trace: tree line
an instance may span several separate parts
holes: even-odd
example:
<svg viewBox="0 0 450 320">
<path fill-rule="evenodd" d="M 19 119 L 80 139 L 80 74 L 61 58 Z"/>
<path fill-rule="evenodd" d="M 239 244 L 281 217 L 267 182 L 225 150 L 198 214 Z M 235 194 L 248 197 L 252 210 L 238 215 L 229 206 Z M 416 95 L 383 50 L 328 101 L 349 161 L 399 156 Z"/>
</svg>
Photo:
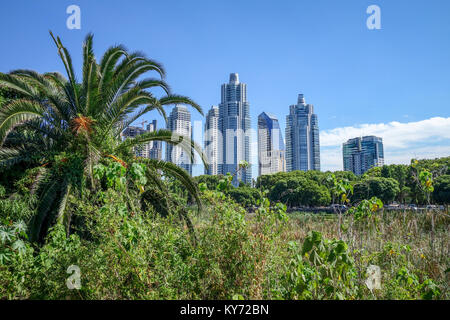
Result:
<svg viewBox="0 0 450 320">
<path fill-rule="evenodd" d="M 247 207 L 255 205 L 260 197 L 260 191 L 266 191 L 270 201 L 281 202 L 290 207 L 308 206 L 312 207 L 332 205 L 332 186 L 328 179 L 332 173 L 339 180 L 347 181 L 353 188 L 353 193 L 349 198 L 350 203 L 355 204 L 365 199 L 376 197 L 382 200 L 386 205 L 395 202 L 402 204 L 414 203 L 420 205 L 427 205 L 427 199 L 420 189 L 420 185 L 417 180 L 417 173 L 426 170 L 432 174 L 434 191 L 431 196 L 431 202 L 437 204 L 450 204 L 450 157 L 431 160 L 413 160 L 411 165 L 387 165 L 372 168 L 360 177 L 348 171 L 325 172 L 315 171 L 303 171 L 281 172 L 273 174 L 259 176 L 252 186 L 242 183 L 237 187 L 231 187 L 225 192 L 235 201 Z M 202 175 L 193 178 L 199 184 L 203 183 L 211 190 L 216 189 L 224 176 L 220 175 L 214 176 Z"/>
</svg>

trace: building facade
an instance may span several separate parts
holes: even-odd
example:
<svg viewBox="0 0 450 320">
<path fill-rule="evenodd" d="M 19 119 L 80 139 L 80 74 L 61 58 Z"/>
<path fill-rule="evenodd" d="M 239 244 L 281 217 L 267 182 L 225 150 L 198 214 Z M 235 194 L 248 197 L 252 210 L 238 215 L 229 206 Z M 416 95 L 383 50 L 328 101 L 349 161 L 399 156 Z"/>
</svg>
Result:
<svg viewBox="0 0 450 320">
<path fill-rule="evenodd" d="M 141 157 L 153 159 L 161 160 L 162 156 L 162 142 L 158 141 L 152 141 L 133 148 L 136 156 Z M 144 133 L 151 132 L 157 130 L 157 120 L 153 120 L 150 124 L 147 125 L 146 129 L 139 127 L 134 126 L 130 126 L 125 129 L 122 134 L 123 139 L 129 138 L 133 138 Z"/>
<path fill-rule="evenodd" d="M 151 141 L 149 144 L 149 158 L 152 159 L 161 160 L 162 158 L 162 142 L 160 141 Z M 153 132 L 157 130 L 157 120 L 153 120 L 150 124 L 147 125 L 147 132 Z"/>
<path fill-rule="evenodd" d="M 309 104 L 306 104 L 303 94 L 299 94 L 297 105 L 290 105 L 290 112 L 286 119 L 286 171 L 303 170 L 301 171 L 316 170 L 320 171 L 320 149 L 319 134 L 318 117 L 314 112 L 313 105 Z"/>
<path fill-rule="evenodd" d="M 188 109 L 184 106 L 175 106 L 172 110 L 168 118 L 167 129 L 172 131 L 173 141 L 180 141 L 180 143 L 185 143 L 179 140 L 179 137 L 185 137 L 192 138 L 191 115 Z M 172 144 L 166 144 L 166 160 L 175 164 L 184 169 L 192 176 L 192 163 L 191 161 L 192 151 L 190 152 L 180 146 L 176 146 Z M 190 147 L 190 143 L 186 145 Z"/>
<path fill-rule="evenodd" d="M 207 169 L 205 169 L 205 174 L 212 175 L 216 175 L 220 172 L 218 171 L 219 155 L 219 106 L 212 106 L 208 112 L 206 116 L 205 128 L 204 137 L 204 152 L 208 160 L 209 165 Z"/>
<path fill-rule="evenodd" d="M 221 137 L 219 140 L 218 173 L 225 174 L 229 172 L 233 174 L 237 173 L 233 181 L 233 185 L 238 185 L 240 181 L 247 183 L 251 183 L 252 179 L 251 174 L 251 167 L 244 170 L 238 170 L 240 161 L 247 161 L 250 165 L 250 142 L 251 134 L 249 106 L 247 99 L 247 92 L 246 84 L 240 82 L 239 77 L 237 73 L 230 74 L 229 83 L 223 84 L 221 88 L 221 102 L 219 105 L 219 130 Z"/>
<path fill-rule="evenodd" d="M 270 174 L 285 171 L 285 148 L 278 120 L 274 115 L 264 112 L 258 116 L 258 175 Z"/>
<path fill-rule="evenodd" d="M 350 139 L 345 143 L 343 145 L 343 159 L 344 171 L 352 171 L 354 174 L 359 175 L 363 174 L 372 167 L 384 166 L 384 154 L 382 138 L 374 136 L 366 136 L 364 137 L 359 137 Z"/>
</svg>

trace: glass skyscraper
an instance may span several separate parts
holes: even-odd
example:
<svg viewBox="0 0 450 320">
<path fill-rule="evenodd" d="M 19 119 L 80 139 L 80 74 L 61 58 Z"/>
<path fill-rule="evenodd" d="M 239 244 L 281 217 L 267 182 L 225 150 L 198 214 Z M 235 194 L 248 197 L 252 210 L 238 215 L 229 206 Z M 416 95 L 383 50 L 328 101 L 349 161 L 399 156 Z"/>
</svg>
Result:
<svg viewBox="0 0 450 320">
<path fill-rule="evenodd" d="M 278 120 L 274 115 L 264 112 L 258 116 L 258 175 L 270 174 L 278 172 L 285 171 L 285 148 Z"/>
<path fill-rule="evenodd" d="M 162 142 L 160 141 L 151 141 L 149 144 L 149 158 L 159 160 L 163 159 L 162 158 Z M 150 124 L 147 125 L 147 132 L 153 132 L 157 130 L 157 120 L 153 120 Z"/>
<path fill-rule="evenodd" d="M 304 95 L 299 93 L 297 105 L 290 105 L 290 112 L 286 119 L 286 169 L 288 172 L 296 170 L 308 171 L 309 170 L 320 170 L 320 151 L 318 117 L 314 114 L 313 105 L 305 103 Z"/>
<path fill-rule="evenodd" d="M 183 136 L 190 138 L 192 137 L 191 114 L 185 106 L 175 106 L 171 112 L 168 118 L 167 129 L 171 131 L 173 136 L 174 141 L 179 141 L 177 137 Z M 171 144 L 167 144 L 166 151 L 166 160 L 171 162 L 186 170 L 188 173 L 192 175 L 192 165 L 191 158 L 192 152 L 188 152 L 180 146 L 175 146 Z M 190 143 L 186 145 L 190 146 Z"/>
<path fill-rule="evenodd" d="M 361 175 L 371 168 L 384 165 L 384 155 L 382 138 L 374 136 L 366 136 L 364 137 L 359 137 L 347 140 L 347 142 L 343 144 L 343 159 L 344 171 L 351 171 L 357 175 Z"/>
<path fill-rule="evenodd" d="M 205 130 L 204 139 L 204 152 L 207 157 L 209 164 L 208 169 L 205 169 L 205 174 L 214 175 L 218 175 L 219 145 L 219 108 L 216 106 L 212 106 L 208 112 L 206 116 Z"/>
<path fill-rule="evenodd" d="M 246 84 L 239 82 L 239 77 L 237 73 L 230 74 L 229 83 L 223 84 L 221 88 L 221 102 L 219 105 L 219 123 L 218 123 L 220 135 L 219 142 L 218 173 L 225 174 L 229 172 L 233 174 L 237 172 L 240 161 L 246 161 L 250 164 L 250 122 L 249 105 L 247 98 Z M 252 179 L 251 174 L 251 167 L 246 170 L 240 170 L 233 180 L 233 185 L 238 185 L 240 180 L 245 183 L 251 183 Z"/>
</svg>

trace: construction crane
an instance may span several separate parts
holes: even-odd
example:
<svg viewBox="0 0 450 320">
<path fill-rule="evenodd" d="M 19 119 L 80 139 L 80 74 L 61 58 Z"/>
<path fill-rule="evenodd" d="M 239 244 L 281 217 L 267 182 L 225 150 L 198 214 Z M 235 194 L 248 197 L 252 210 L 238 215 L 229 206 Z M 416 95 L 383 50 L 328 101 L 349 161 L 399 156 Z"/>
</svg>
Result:
<svg viewBox="0 0 450 320">
<path fill-rule="evenodd" d="M 149 121 L 144 120 L 146 121 L 138 122 L 141 124 L 143 129 L 145 129 L 144 124 L 148 122 Z"/>
</svg>

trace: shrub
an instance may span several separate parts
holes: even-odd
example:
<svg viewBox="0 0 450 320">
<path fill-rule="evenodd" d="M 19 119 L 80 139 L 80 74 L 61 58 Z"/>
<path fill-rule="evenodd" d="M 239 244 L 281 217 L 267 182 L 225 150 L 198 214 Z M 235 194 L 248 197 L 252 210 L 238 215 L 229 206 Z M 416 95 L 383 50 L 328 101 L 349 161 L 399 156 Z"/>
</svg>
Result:
<svg viewBox="0 0 450 320">
<path fill-rule="evenodd" d="M 359 182 L 354 185 L 354 194 L 353 201 L 356 202 L 374 197 L 381 199 L 385 203 L 389 203 L 393 201 L 400 192 L 399 184 L 395 179 L 389 178 L 376 177 L 374 178 L 368 178 Z"/>
<path fill-rule="evenodd" d="M 450 175 L 442 175 L 436 179 L 434 189 L 432 196 L 433 196 L 433 200 L 440 204 L 450 204 Z"/>
<path fill-rule="evenodd" d="M 357 294 L 357 272 L 352 258 L 350 257 L 347 244 L 341 240 L 332 240 L 324 239 L 321 233 L 316 231 L 310 231 L 304 241 L 301 251 L 296 242 L 290 242 L 290 249 L 292 257 L 289 265 L 286 266 L 286 270 L 282 277 L 282 288 L 280 291 L 280 297 L 286 299 L 355 299 Z"/>
</svg>

